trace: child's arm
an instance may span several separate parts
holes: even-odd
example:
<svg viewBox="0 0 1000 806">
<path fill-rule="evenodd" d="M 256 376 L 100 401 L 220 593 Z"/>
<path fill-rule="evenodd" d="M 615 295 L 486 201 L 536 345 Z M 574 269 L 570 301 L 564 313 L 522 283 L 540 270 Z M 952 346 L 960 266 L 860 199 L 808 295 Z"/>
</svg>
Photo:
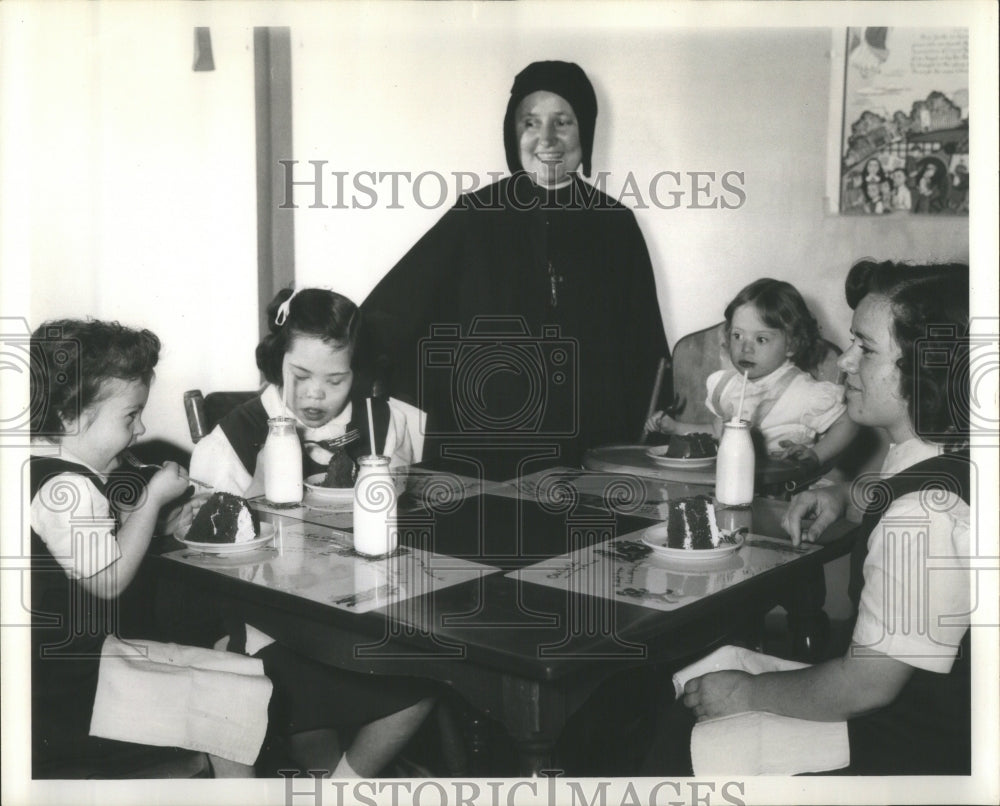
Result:
<svg viewBox="0 0 1000 806">
<path fill-rule="evenodd" d="M 80 579 L 80 584 L 88 591 L 99 598 L 114 599 L 125 590 L 134 578 L 149 545 L 160 509 L 163 504 L 182 494 L 188 487 L 187 472 L 174 462 L 168 462 L 151 479 L 137 505 L 122 517 L 123 522 L 116 535 L 120 553 L 118 560 L 92 576 Z"/>
<path fill-rule="evenodd" d="M 824 464 L 839 455 L 851 444 L 860 427 L 850 419 L 845 411 L 837 421 L 824 433 L 812 448 L 820 464 Z"/>
<path fill-rule="evenodd" d="M 690 423 L 678 422 L 663 411 L 656 411 L 647 421 L 645 425 L 645 432 L 650 433 L 677 434 L 704 433 L 710 428 L 717 438 L 721 433 L 721 419 L 715 418 L 718 422 L 718 426 L 714 423 Z"/>
</svg>

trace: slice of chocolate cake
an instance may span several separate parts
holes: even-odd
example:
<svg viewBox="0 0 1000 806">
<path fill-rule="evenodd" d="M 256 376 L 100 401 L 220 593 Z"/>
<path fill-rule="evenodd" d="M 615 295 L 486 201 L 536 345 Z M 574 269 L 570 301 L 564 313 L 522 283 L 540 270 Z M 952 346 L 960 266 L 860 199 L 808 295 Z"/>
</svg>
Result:
<svg viewBox="0 0 1000 806">
<path fill-rule="evenodd" d="M 720 544 L 733 541 L 719 531 L 712 501 L 706 496 L 696 496 L 668 501 L 667 532 L 667 547 L 672 548 L 690 550 L 699 550 L 717 548 Z"/>
<path fill-rule="evenodd" d="M 194 519 L 185 539 L 192 542 L 205 543 L 239 543 L 248 542 L 258 537 L 260 533 L 259 518 L 244 498 L 224 492 L 216 492 L 203 504 Z"/>
<path fill-rule="evenodd" d="M 711 434 L 702 432 L 687 434 L 675 434 L 670 437 L 668 450 L 666 456 L 670 458 L 707 458 L 717 455 L 717 447 L 714 439 Z"/>
<path fill-rule="evenodd" d="M 349 488 L 354 486 L 356 474 L 354 461 L 343 448 L 335 448 L 328 464 L 327 474 L 320 486 L 331 488 Z"/>
</svg>

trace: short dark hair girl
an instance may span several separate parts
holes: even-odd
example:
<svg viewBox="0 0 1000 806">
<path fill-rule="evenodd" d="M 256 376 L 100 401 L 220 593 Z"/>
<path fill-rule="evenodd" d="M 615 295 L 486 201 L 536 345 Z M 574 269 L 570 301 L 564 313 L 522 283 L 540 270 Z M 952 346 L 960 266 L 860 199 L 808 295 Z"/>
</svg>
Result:
<svg viewBox="0 0 1000 806">
<path fill-rule="evenodd" d="M 897 362 L 901 375 L 901 395 L 907 401 L 911 422 L 917 435 L 926 441 L 947 444 L 963 444 L 968 435 L 970 419 L 969 357 L 969 273 L 967 264 L 910 265 L 903 263 L 864 260 L 852 266 L 845 284 L 847 304 L 854 310 L 867 294 L 878 294 L 889 299 L 893 317 L 892 334 L 902 353 Z"/>
<path fill-rule="evenodd" d="M 47 321 L 34 331 L 30 340 L 30 426 L 33 435 L 58 437 L 66 433 L 65 424 L 75 422 L 87 408 L 102 399 L 102 387 L 108 380 L 141 381 L 147 385 L 151 383 L 161 347 L 159 338 L 148 329 L 137 330 L 125 327 L 118 323 L 95 320 L 60 319 Z"/>
<path fill-rule="evenodd" d="M 279 387 L 283 385 L 282 371 L 283 357 L 289 350 L 295 336 L 316 337 L 328 345 L 351 350 L 353 367 L 356 357 L 356 347 L 361 324 L 361 314 L 354 302 L 337 293 L 326 289 L 308 288 L 297 291 L 286 289 L 279 291 L 267 308 L 269 332 L 256 347 L 256 363 L 267 381 Z"/>
<path fill-rule="evenodd" d="M 827 348 L 820 336 L 818 324 L 797 289 L 789 283 L 768 278 L 762 278 L 744 287 L 725 309 L 726 333 L 728 338 L 731 330 L 733 317 L 737 309 L 747 304 L 753 305 L 763 322 L 769 327 L 782 330 L 788 339 L 792 362 L 805 372 L 813 369 L 825 358 Z"/>
</svg>

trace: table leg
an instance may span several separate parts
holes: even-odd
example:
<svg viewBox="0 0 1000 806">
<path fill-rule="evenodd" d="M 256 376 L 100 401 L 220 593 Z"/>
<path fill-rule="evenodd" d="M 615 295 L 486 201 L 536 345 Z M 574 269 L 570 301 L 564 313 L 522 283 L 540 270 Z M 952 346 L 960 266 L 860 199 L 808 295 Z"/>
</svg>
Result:
<svg viewBox="0 0 1000 806">
<path fill-rule="evenodd" d="M 556 687 L 535 681 L 511 677 L 503 677 L 503 707 L 502 720 L 517 749 L 518 757 L 518 774 L 527 777 L 539 776 L 544 771 L 554 769 L 556 742 L 565 724 L 566 716 L 566 705 L 564 696 Z"/>
<path fill-rule="evenodd" d="M 485 717 L 478 713 L 470 710 L 465 716 L 465 725 L 466 745 L 468 760 L 468 768 L 473 777 L 485 777 L 491 774 L 489 761 L 491 746 L 489 732 L 489 725 Z"/>
<path fill-rule="evenodd" d="M 550 771 L 554 769 L 554 748 L 555 742 L 550 740 L 526 740 L 518 742 L 517 748 L 518 752 L 518 775 L 522 777 L 539 777 L 545 771 Z"/>
<path fill-rule="evenodd" d="M 830 636 L 830 621 L 823 608 L 826 592 L 823 568 L 821 566 L 814 569 L 790 589 L 783 603 L 788 613 L 788 626 L 791 636 L 793 657 L 805 662 L 815 663 L 824 659 Z"/>
</svg>

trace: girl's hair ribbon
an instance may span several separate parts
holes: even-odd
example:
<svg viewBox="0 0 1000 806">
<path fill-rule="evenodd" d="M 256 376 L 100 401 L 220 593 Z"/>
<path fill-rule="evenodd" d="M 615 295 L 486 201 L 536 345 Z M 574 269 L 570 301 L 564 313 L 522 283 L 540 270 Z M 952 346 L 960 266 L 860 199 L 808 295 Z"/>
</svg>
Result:
<svg viewBox="0 0 1000 806">
<path fill-rule="evenodd" d="M 291 302 L 300 289 L 294 289 L 289 297 L 280 304 L 276 312 L 275 319 L 275 326 L 282 326 L 288 318 Z"/>
</svg>

